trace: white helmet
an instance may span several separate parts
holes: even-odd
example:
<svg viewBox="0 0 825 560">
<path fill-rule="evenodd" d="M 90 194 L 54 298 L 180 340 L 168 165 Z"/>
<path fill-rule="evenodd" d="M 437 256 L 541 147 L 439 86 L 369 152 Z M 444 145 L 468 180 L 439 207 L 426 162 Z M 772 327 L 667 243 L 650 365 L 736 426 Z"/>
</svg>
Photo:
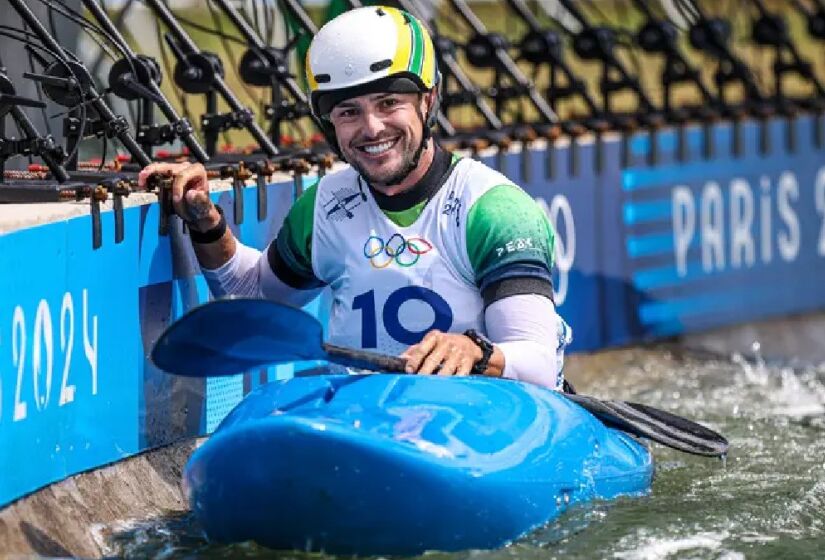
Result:
<svg viewBox="0 0 825 560">
<path fill-rule="evenodd" d="M 318 118 L 324 118 L 336 104 L 346 99 L 370 93 L 387 92 L 408 93 L 429 91 L 438 84 L 439 79 L 433 43 L 425 27 L 414 17 L 408 13 L 392 7 L 375 6 L 360 8 L 345 12 L 324 25 L 314 37 L 307 52 L 306 69 L 312 112 Z"/>
</svg>

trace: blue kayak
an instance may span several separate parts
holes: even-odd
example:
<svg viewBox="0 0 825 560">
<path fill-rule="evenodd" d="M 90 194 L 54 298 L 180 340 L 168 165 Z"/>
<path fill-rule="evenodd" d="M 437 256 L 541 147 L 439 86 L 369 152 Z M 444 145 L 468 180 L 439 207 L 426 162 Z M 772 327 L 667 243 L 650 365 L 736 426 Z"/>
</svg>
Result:
<svg viewBox="0 0 825 560">
<path fill-rule="evenodd" d="M 268 547 L 363 555 L 410 555 L 428 551 L 498 548 L 557 517 L 573 503 L 648 493 L 654 469 L 649 450 L 630 435 L 606 427 L 586 410 L 553 391 L 517 382 L 484 378 L 446 378 L 387 374 L 312 376 L 264 385 L 248 395 L 191 458 L 184 472 L 191 508 L 210 539 L 226 542 L 253 540 Z"/>
</svg>

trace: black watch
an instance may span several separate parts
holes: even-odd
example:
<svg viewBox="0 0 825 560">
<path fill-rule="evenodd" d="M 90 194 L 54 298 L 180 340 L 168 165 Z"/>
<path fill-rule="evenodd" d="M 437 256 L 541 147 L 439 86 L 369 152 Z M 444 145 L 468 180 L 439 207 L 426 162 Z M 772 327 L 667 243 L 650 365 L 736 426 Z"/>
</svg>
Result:
<svg viewBox="0 0 825 560">
<path fill-rule="evenodd" d="M 494 349 L 493 343 L 484 335 L 473 329 L 471 329 L 464 332 L 463 334 L 472 340 L 482 351 L 482 356 L 480 360 L 476 361 L 471 371 L 471 375 L 483 375 L 486 371 L 488 367 L 490 359 L 493 353 Z"/>
</svg>

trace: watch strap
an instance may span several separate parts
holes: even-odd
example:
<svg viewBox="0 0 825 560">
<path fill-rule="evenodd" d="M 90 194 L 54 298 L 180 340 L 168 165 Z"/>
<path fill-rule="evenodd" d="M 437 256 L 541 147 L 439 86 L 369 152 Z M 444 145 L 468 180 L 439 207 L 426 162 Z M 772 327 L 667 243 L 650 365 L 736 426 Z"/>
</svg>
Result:
<svg viewBox="0 0 825 560">
<path fill-rule="evenodd" d="M 470 329 L 462 333 L 472 340 L 482 351 L 482 357 L 474 365 L 470 373 L 473 375 L 484 375 L 487 369 L 494 350 L 493 343 L 484 335 L 473 329 Z"/>
</svg>

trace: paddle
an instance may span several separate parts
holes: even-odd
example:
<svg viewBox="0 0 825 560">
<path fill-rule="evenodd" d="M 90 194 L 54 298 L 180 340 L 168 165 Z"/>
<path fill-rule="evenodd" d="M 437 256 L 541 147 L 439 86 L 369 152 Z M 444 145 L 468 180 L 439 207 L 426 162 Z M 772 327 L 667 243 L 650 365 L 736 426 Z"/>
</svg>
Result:
<svg viewBox="0 0 825 560">
<path fill-rule="evenodd" d="M 323 342 L 323 330 L 317 319 L 299 309 L 262 299 L 228 298 L 210 302 L 194 308 L 167 328 L 153 347 L 151 358 L 157 367 L 171 374 L 194 377 L 233 375 L 252 369 L 283 363 L 307 360 L 322 360 L 353 367 L 387 372 L 404 373 L 405 360 L 393 356 L 338 346 Z M 728 442 L 723 436 L 692 421 L 646 405 L 623 401 L 601 400 L 588 396 L 564 393 L 566 397 L 580 405 L 606 424 L 638 436 L 645 437 L 680 451 L 703 456 L 724 456 L 728 451 Z"/>
</svg>

